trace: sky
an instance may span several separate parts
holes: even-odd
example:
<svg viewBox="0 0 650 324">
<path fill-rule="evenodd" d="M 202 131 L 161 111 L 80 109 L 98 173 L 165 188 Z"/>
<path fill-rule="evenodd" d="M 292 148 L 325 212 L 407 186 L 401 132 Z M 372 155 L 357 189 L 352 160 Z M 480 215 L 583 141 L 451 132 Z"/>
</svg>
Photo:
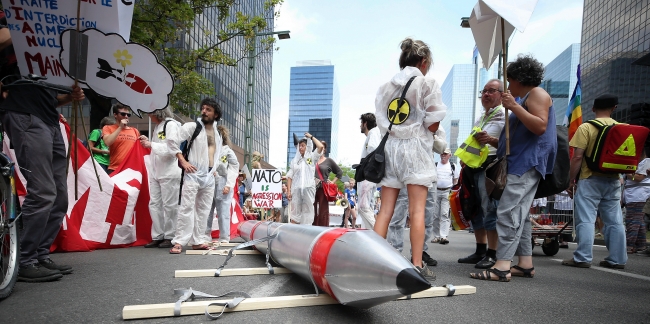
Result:
<svg viewBox="0 0 650 324">
<path fill-rule="evenodd" d="M 338 136 L 339 148 L 337 162 L 346 165 L 358 163 L 365 136 L 359 130 L 359 118 L 361 114 L 375 111 L 374 102 L 377 89 L 399 71 L 398 59 L 400 53 L 399 44 L 406 37 L 423 40 L 432 50 L 434 64 L 428 75 L 433 76 L 441 85 L 454 64 L 470 64 L 474 45 L 474 40 L 471 31 L 460 27 L 460 17 L 469 17 L 477 0 L 332 0 L 324 1 L 302 0 L 286 0 L 279 8 L 280 15 L 276 22 L 275 31 L 289 30 L 292 38 L 275 43 L 278 48 L 273 57 L 272 98 L 270 141 L 268 163 L 282 169 L 286 164 L 290 79 L 290 68 L 302 60 L 330 60 L 335 67 L 335 74 L 340 92 L 340 110 L 339 133 L 331 136 Z M 509 56 L 512 60 L 519 53 L 531 53 L 540 61 L 546 65 L 570 45 L 581 41 L 583 0 L 540 0 L 524 32 L 515 31 L 510 43 Z"/>
</svg>

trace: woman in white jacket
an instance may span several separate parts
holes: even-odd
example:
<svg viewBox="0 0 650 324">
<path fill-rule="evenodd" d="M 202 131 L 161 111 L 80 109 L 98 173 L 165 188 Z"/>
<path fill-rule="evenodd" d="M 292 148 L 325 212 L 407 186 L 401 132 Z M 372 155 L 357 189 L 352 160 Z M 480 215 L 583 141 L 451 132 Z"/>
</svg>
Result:
<svg viewBox="0 0 650 324">
<path fill-rule="evenodd" d="M 219 242 L 229 243 L 230 239 L 230 208 L 233 197 L 233 190 L 237 180 L 239 167 L 239 163 L 234 152 L 230 147 L 230 141 L 229 130 L 221 124 L 217 129 L 222 138 L 222 148 L 219 160 L 216 162 L 215 181 L 215 189 L 213 202 L 209 216 L 206 230 L 206 234 L 211 238 L 212 227 L 216 209 L 217 213 L 219 234 Z"/>
<path fill-rule="evenodd" d="M 422 41 L 406 38 L 400 45 L 402 51 L 399 61 L 401 71 L 379 89 L 375 103 L 377 124 L 382 134 L 386 134 L 392 119 L 394 123 L 385 146 L 386 167 L 385 176 L 380 183 L 382 187 L 381 198 L 382 204 L 374 228 L 377 233 L 385 238 L 400 188 L 406 187 L 408 192 L 411 227 L 410 233 L 413 263 L 423 276 L 429 279 L 436 278 L 433 273 L 422 261 L 422 253 L 425 237 L 424 213 L 428 190 L 437 179 L 432 150 L 434 142 L 433 136 L 446 113 L 446 107 L 442 101 L 442 95 L 439 85 L 433 78 L 425 77 L 432 63 L 431 52 L 428 46 Z M 401 107 L 397 109 L 390 103 L 399 98 L 406 84 L 413 76 L 414 78 L 405 96 L 405 101 Z"/>
</svg>

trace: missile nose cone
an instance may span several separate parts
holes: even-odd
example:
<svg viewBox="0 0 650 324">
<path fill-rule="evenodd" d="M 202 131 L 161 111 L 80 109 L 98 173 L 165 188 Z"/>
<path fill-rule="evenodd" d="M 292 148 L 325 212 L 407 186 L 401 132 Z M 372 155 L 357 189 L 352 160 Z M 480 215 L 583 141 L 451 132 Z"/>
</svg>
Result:
<svg viewBox="0 0 650 324">
<path fill-rule="evenodd" d="M 412 268 L 408 268 L 399 272 L 396 279 L 396 284 L 398 289 L 400 293 L 406 296 L 431 288 L 430 282 L 425 279 L 416 269 Z"/>
</svg>

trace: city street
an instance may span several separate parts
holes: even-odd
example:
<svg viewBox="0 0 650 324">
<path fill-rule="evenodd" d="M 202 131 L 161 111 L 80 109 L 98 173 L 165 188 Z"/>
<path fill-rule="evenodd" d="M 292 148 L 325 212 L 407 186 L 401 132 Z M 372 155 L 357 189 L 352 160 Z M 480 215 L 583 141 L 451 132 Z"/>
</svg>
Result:
<svg viewBox="0 0 650 324">
<path fill-rule="evenodd" d="M 534 248 L 535 279 L 514 277 L 509 283 L 479 281 L 469 278 L 468 272 L 475 270 L 472 265 L 457 263 L 457 259 L 474 251 L 474 236 L 465 231 L 451 232 L 449 245 L 430 244 L 431 255 L 440 263 L 434 270 L 437 275 L 436 285 L 471 285 L 477 288 L 476 294 L 391 302 L 365 310 L 337 305 L 226 313 L 218 321 L 222 323 L 503 323 L 537 323 L 548 322 L 577 323 L 650 323 L 650 307 L 647 300 L 650 295 L 650 257 L 630 254 L 628 264 L 624 270 L 604 269 L 596 265 L 608 254 L 604 247 L 595 247 L 594 265 L 589 270 L 562 266 L 559 260 L 571 257 L 575 244 L 551 257 L 545 256 L 539 247 Z M 166 249 L 133 248 L 102 250 L 86 253 L 53 254 L 52 258 L 57 262 L 72 265 L 75 272 L 57 282 L 36 284 L 18 283 L 12 295 L 0 303 L 0 321 L 4 323 L 106 323 L 123 322 L 121 315 L 123 306 L 174 302 L 176 298 L 172 295 L 175 288 L 191 288 L 205 293 L 216 295 L 232 291 L 247 291 L 252 297 L 277 296 L 314 293 L 311 284 L 295 275 L 287 274 L 212 278 L 174 278 L 174 270 L 204 269 L 215 268 L 223 262 L 225 256 L 170 255 Z M 227 268 L 264 267 L 264 257 L 259 255 L 239 255 L 230 260 Z M 141 323 L 191 323 L 210 322 L 203 314 L 182 317 L 131 321 Z"/>
</svg>

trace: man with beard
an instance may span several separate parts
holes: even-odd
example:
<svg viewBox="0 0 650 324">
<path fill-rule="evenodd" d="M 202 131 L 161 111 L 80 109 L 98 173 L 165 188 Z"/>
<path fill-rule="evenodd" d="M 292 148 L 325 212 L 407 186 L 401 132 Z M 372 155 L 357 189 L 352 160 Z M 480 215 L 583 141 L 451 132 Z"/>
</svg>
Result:
<svg viewBox="0 0 650 324">
<path fill-rule="evenodd" d="M 374 194 L 376 190 L 376 184 L 366 180 L 357 183 L 358 205 L 358 212 L 366 228 L 373 229 L 375 224 L 374 203 Z M 360 119 L 361 121 L 360 128 L 361 132 L 367 137 L 363 147 L 361 157 L 362 159 L 375 150 L 382 140 L 379 128 L 376 127 L 376 116 L 372 113 L 366 113 L 361 115 Z"/>
<path fill-rule="evenodd" d="M 172 242 L 173 246 L 169 253 L 174 254 L 181 254 L 183 245 L 191 244 L 193 249 L 206 250 L 210 248 L 208 243 L 212 240 L 206 235 L 207 218 L 214 198 L 215 178 L 212 171 L 218 162 L 222 146 L 222 139 L 216 128 L 215 122 L 221 119 L 222 110 L 219 104 L 213 99 L 207 98 L 201 102 L 201 118 L 196 121 L 184 124 L 176 135 L 168 140 L 169 150 L 175 153 L 180 165 L 184 172 L 181 203 L 178 212 L 178 218 L 175 236 Z M 186 140 L 188 141 L 189 151 L 187 161 L 180 150 L 180 143 Z M 194 140 L 192 138 L 198 126 L 200 131 Z"/>
</svg>

